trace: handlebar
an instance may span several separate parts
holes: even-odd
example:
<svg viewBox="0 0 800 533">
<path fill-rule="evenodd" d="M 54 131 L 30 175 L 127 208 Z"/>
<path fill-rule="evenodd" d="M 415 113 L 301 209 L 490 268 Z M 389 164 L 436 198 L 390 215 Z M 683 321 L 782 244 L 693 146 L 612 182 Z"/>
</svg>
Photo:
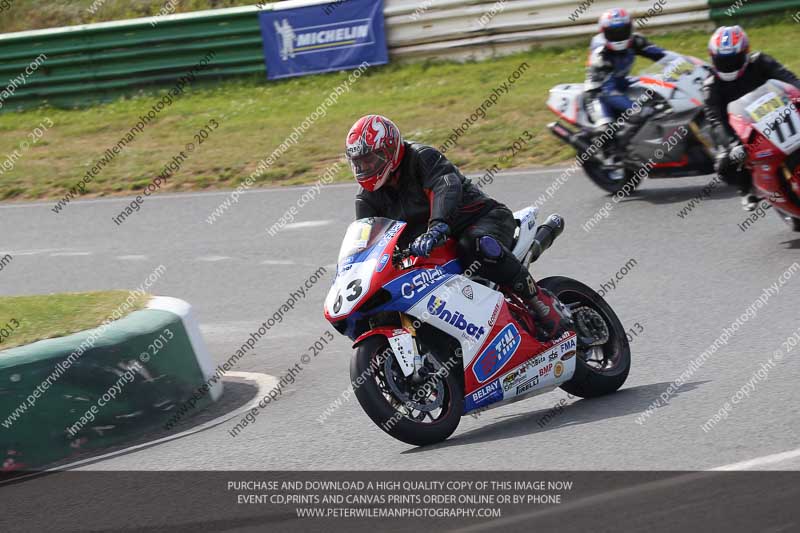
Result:
<svg viewBox="0 0 800 533">
<path fill-rule="evenodd" d="M 405 248 L 406 249 L 396 249 L 393 253 L 392 258 L 393 264 L 399 263 L 412 255 L 409 249 Z"/>
</svg>

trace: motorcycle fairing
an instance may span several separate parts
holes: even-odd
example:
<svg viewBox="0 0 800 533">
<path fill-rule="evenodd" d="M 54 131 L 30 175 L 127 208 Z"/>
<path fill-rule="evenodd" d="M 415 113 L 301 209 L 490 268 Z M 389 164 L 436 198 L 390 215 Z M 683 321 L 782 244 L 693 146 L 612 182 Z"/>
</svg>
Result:
<svg viewBox="0 0 800 533">
<path fill-rule="evenodd" d="M 352 339 L 361 333 L 355 329 L 357 322 L 365 316 L 356 308 L 376 294 L 382 287 L 386 280 L 392 279 L 397 273 L 391 262 L 391 253 L 407 223 L 376 217 L 354 221 L 348 228 L 348 234 L 351 238 L 350 242 L 357 251 L 349 256 L 340 258 L 337 264 L 337 271 L 325 300 L 324 309 L 326 319 L 332 322 L 344 322 L 344 328 L 337 326 L 338 330 Z M 367 225 L 373 222 L 379 227 L 386 227 L 385 231 L 381 231 L 374 235 L 349 235 L 354 227 Z M 343 242 L 343 249 L 348 241 L 347 236 Z M 374 242 L 369 242 L 369 238 L 374 238 Z"/>
<path fill-rule="evenodd" d="M 728 105 L 729 114 L 739 117 L 740 125 L 737 132 L 747 136 L 741 140 L 748 142 L 751 131 L 747 127 L 748 125 L 763 136 L 771 145 L 780 150 L 783 154 L 790 155 L 800 147 L 800 115 L 790 96 L 796 93 L 795 88 L 777 80 L 769 80 L 762 86 Z"/>
<path fill-rule="evenodd" d="M 393 297 L 386 305 L 380 307 L 380 311 L 392 311 L 405 312 L 416 303 L 423 299 L 437 287 L 445 283 L 454 276 L 462 273 L 463 269 L 457 259 L 453 259 L 442 265 L 435 265 L 431 268 L 414 268 L 383 286 Z"/>
<path fill-rule="evenodd" d="M 468 405 L 474 405 L 466 411 L 520 395 L 547 391 L 571 378 L 574 371 L 574 360 L 559 362 L 557 370 L 554 360 L 558 353 L 565 353 L 570 344 L 574 349 L 575 333 L 554 341 L 542 343 L 526 332 L 512 315 L 503 294 L 456 274 L 438 286 L 406 312 L 410 315 L 426 322 L 448 334 L 460 343 L 464 368 L 465 398 Z M 530 379 L 516 389 L 499 390 L 491 384 L 500 379 L 504 379 L 511 369 L 525 368 L 524 376 Z M 473 401 L 476 394 L 480 397 L 480 401 Z M 539 354 L 532 358 L 530 354 Z"/>
<path fill-rule="evenodd" d="M 517 365 L 508 367 L 505 372 L 487 383 L 465 394 L 465 413 L 487 407 L 493 404 L 547 392 L 559 386 L 573 377 L 575 371 L 576 359 L 575 355 L 577 341 L 574 333 L 569 333 L 556 340 L 551 347 L 534 357 L 528 359 Z M 502 342 L 504 335 L 510 342 L 511 338 L 504 327 L 499 336 Z M 487 349 L 491 349 L 495 342 L 494 338 Z"/>
<path fill-rule="evenodd" d="M 493 316 L 498 305 L 505 305 L 504 298 L 501 293 L 460 275 L 454 275 L 436 287 L 406 311 L 410 315 L 443 331 L 457 340 L 461 346 L 465 366 L 469 363 L 486 341 L 498 318 Z"/>
<path fill-rule="evenodd" d="M 636 133 L 630 142 L 629 148 L 631 156 L 642 161 L 647 161 L 652 158 L 656 165 L 662 166 L 688 163 L 687 154 L 692 138 L 691 134 L 679 135 L 680 128 L 688 128 L 687 124 L 691 122 L 697 113 L 694 109 L 681 112 L 675 112 L 666 116 L 647 121 Z M 673 145 L 669 144 L 670 136 L 678 141 Z M 656 156 L 656 150 L 661 154 L 660 158 Z"/>
<path fill-rule="evenodd" d="M 703 105 L 703 97 L 702 90 L 704 81 L 711 73 L 708 66 L 697 58 L 675 54 L 669 54 L 660 60 L 642 71 L 633 87 L 640 87 L 651 90 L 659 94 L 664 100 L 669 102 L 671 108 L 676 112 L 682 112 L 690 110 L 699 110 Z"/>
<path fill-rule="evenodd" d="M 357 260 L 343 267 L 337 267 L 337 274 L 334 280 L 334 284 L 342 288 L 340 291 L 330 291 L 326 299 L 325 307 L 333 319 L 351 314 L 354 308 L 362 302 L 366 295 L 370 293 L 370 287 L 373 276 L 372 275 L 378 263 L 378 258 L 366 258 L 368 259 Z"/>
<path fill-rule="evenodd" d="M 591 122 L 584 108 L 584 84 L 559 84 L 550 90 L 547 102 L 547 106 L 551 111 L 565 120 L 573 124 L 583 126 L 588 126 Z"/>
<path fill-rule="evenodd" d="M 518 222 L 518 232 L 513 247 L 512 252 L 520 261 L 524 262 L 526 256 L 530 250 L 535 237 L 535 232 L 536 222 L 538 215 L 538 208 L 534 206 L 529 206 L 513 212 L 514 217 Z"/>
<path fill-rule="evenodd" d="M 763 198 L 769 198 L 774 207 L 779 211 L 795 218 L 800 218 L 800 206 L 785 196 L 793 191 L 795 195 L 800 195 L 800 188 L 796 178 L 790 175 L 791 170 L 786 168 L 786 162 L 796 158 L 800 147 L 800 115 L 797 108 L 800 103 L 800 90 L 791 85 L 773 78 L 760 87 L 728 105 L 729 123 L 746 148 L 748 155 L 748 165 L 753 175 L 753 186 L 757 195 Z M 784 190 L 787 186 L 791 190 Z"/>
</svg>

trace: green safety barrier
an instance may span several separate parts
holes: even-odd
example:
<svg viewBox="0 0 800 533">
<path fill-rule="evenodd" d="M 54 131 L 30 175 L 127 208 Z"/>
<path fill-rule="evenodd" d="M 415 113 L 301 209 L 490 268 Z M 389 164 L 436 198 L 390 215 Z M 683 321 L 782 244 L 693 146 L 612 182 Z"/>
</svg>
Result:
<svg viewBox="0 0 800 533">
<path fill-rule="evenodd" d="M 800 10 L 800 0 L 709 0 L 710 14 L 711 18 L 716 22 L 723 23 L 735 19 L 758 15 L 795 10 Z"/>
<path fill-rule="evenodd" d="M 154 26 L 147 20 L 114 22 L 13 34 L 0 35 L 0 92 L 2 111 L 25 108 L 45 102 L 58 107 L 71 107 L 109 100 L 143 87 L 173 85 L 184 76 L 210 51 L 215 52 L 212 60 L 195 74 L 199 82 L 244 75 L 265 74 L 262 42 L 256 10 L 232 9 L 161 20 Z M 40 54 L 46 55 L 37 69 L 32 65 Z M 22 81 L 26 68 L 33 73 Z"/>
<path fill-rule="evenodd" d="M 67 460 L 94 451 L 142 437 L 146 431 L 167 424 L 187 401 L 198 396 L 193 394 L 206 383 L 197 341 L 187 329 L 187 324 L 179 314 L 165 310 L 145 309 L 102 327 L 59 338 L 46 340 L 0 352 L 0 472 L 19 469 L 37 469 L 52 462 Z M 214 394 L 204 394 L 193 406 L 195 413 L 212 402 Z"/>
</svg>

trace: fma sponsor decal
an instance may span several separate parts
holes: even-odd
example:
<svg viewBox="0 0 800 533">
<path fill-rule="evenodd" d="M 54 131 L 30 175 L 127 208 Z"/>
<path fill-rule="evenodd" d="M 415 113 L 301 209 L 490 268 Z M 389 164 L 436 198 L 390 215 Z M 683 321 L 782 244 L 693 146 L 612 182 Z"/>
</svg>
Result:
<svg viewBox="0 0 800 533">
<path fill-rule="evenodd" d="M 503 394 L 499 379 L 498 379 L 466 396 L 466 405 L 465 407 L 467 411 L 502 400 Z"/>
<path fill-rule="evenodd" d="M 427 308 L 432 317 L 434 317 L 455 327 L 460 330 L 464 331 L 467 335 L 477 340 L 479 340 L 486 332 L 484 327 L 467 321 L 463 313 L 447 308 L 447 301 L 441 299 L 433 294 L 428 302 Z M 519 338 L 518 331 L 516 336 Z"/>
<path fill-rule="evenodd" d="M 559 348 L 561 354 L 563 354 L 571 350 L 575 350 L 576 348 L 576 338 L 573 338 L 561 344 Z"/>
<path fill-rule="evenodd" d="M 473 373 L 479 382 L 483 382 L 487 380 L 499 371 L 512 357 L 521 343 L 521 337 L 515 325 L 512 323 L 504 327 L 495 337 L 478 357 L 473 366 Z"/>
</svg>

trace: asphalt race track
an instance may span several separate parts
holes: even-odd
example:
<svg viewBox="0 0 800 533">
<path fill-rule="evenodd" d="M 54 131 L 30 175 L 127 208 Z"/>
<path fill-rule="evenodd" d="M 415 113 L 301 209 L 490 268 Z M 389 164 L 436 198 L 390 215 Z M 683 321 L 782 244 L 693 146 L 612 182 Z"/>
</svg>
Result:
<svg viewBox="0 0 800 533">
<path fill-rule="evenodd" d="M 800 347 L 790 351 L 781 346 L 798 329 L 799 269 L 683 385 L 646 419 L 637 419 L 681 373 L 800 257 L 800 237 L 769 212 L 744 232 L 738 226 L 746 217 L 733 190 L 718 188 L 683 219 L 676 214 L 703 189 L 710 177 L 649 181 L 588 232 L 581 226 L 610 199 L 580 174 L 567 181 L 541 209 L 541 217 L 556 211 L 566 218 L 566 231 L 534 267 L 534 276 L 567 275 L 598 288 L 628 264 L 627 272 L 605 296 L 628 329 L 637 332 L 632 341 L 633 368 L 622 391 L 596 400 L 573 400 L 560 390 L 486 412 L 478 420 L 466 416 L 455 434 L 443 444 L 421 450 L 395 441 L 372 424 L 353 397 L 321 423 L 318 418 L 349 386 L 349 340 L 339 336 L 299 373 L 294 382 L 235 438 L 228 433 L 240 417 L 208 430 L 83 466 L 95 470 L 631 470 L 703 470 L 748 461 L 747 468 L 799 469 L 800 453 L 759 459 L 799 449 L 800 411 L 795 408 Z M 296 223 L 271 236 L 266 231 L 304 191 L 304 187 L 250 191 L 212 226 L 205 219 L 229 193 L 223 192 L 153 196 L 120 227 L 111 221 L 131 200 L 120 198 L 75 202 L 56 215 L 50 203 L 0 205 L 0 232 L 4 250 L 15 258 L 0 274 L 0 295 L 11 295 L 137 287 L 161 263 L 168 268 L 151 292 L 185 299 L 194 305 L 206 340 L 218 363 L 226 359 L 322 265 L 329 272 L 255 347 L 234 370 L 282 376 L 329 327 L 321 313 L 345 226 L 352 220 L 355 185 L 325 187 L 318 198 L 300 210 Z M 484 189 L 516 210 L 529 204 L 561 173 L 556 169 L 504 173 Z M 700 428 L 749 382 L 747 392 L 708 432 Z"/>
</svg>

